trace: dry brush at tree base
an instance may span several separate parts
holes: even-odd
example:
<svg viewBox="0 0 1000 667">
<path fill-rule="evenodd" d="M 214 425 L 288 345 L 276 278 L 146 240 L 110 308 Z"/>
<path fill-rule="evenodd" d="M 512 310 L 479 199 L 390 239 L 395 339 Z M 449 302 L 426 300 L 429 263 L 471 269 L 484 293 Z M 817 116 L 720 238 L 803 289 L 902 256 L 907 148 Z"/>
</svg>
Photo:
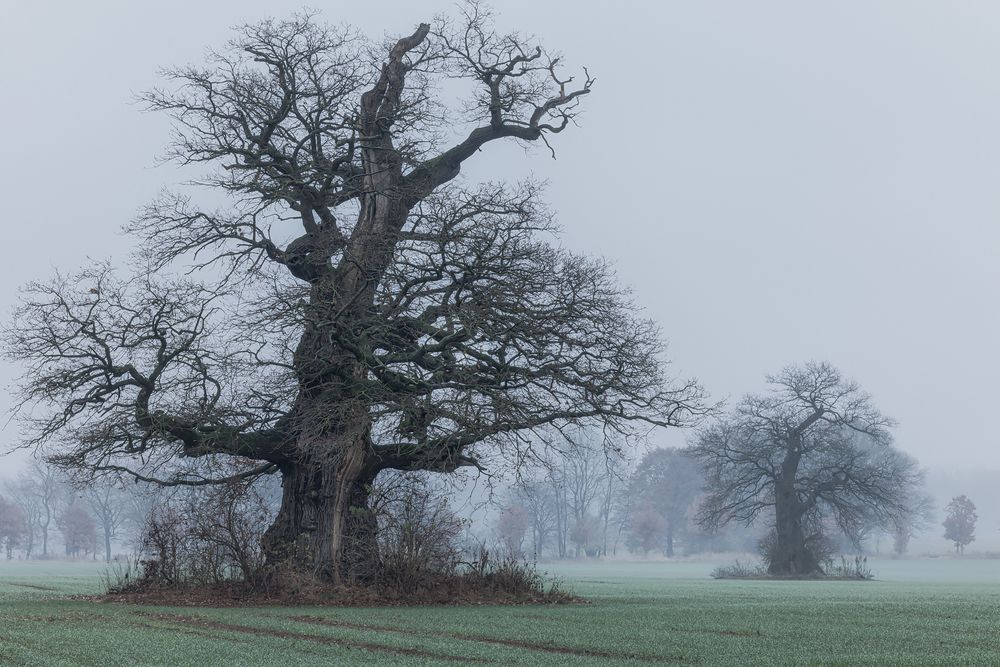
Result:
<svg viewBox="0 0 1000 667">
<path fill-rule="evenodd" d="M 142 535 L 141 551 L 148 557 L 116 563 L 105 576 L 107 594 L 102 600 L 159 605 L 214 606 L 264 604 L 271 605 L 334 605 L 338 606 L 489 603 L 526 604 L 568 603 L 581 601 L 560 588 L 559 581 L 548 581 L 536 566 L 511 552 L 492 552 L 481 545 L 473 548 L 463 545 L 463 523 L 449 508 L 447 497 L 430 489 L 425 480 L 411 475 L 396 475 L 373 488 L 370 509 L 378 526 L 375 552 L 358 559 L 368 569 L 356 573 L 359 583 L 329 582 L 311 572 L 287 566 L 281 569 L 265 566 L 261 540 L 269 513 L 263 497 L 251 483 L 233 483 L 173 496 L 153 510 Z"/>
<path fill-rule="evenodd" d="M 558 581 L 551 582 L 532 565 L 512 557 L 497 558 L 484 554 L 475 567 L 447 572 L 423 572 L 420 587 L 403 588 L 396 582 L 377 582 L 373 584 L 335 584 L 304 573 L 300 570 L 292 570 L 272 579 L 273 583 L 232 580 L 206 585 L 161 581 L 156 574 L 145 575 L 139 567 L 129 576 L 114 576 L 107 579 L 105 593 L 87 598 L 94 601 L 150 606 L 201 607 L 291 606 L 350 607 L 487 604 L 494 605 L 539 605 L 586 604 L 586 600 L 563 588 Z"/>
<path fill-rule="evenodd" d="M 213 166 L 196 184 L 228 196 L 222 209 L 200 208 L 189 190 L 157 198 L 128 228 L 139 239 L 135 275 L 122 279 L 105 265 L 28 286 L 6 338 L 7 354 L 28 366 L 19 384 L 28 445 L 47 448 L 53 462 L 82 474 L 122 474 L 166 484 L 201 484 L 277 471 L 283 479 L 282 508 L 262 541 L 269 567 L 302 570 L 334 583 L 358 579 L 378 535 L 367 508 L 372 483 L 383 470 L 453 471 L 525 455 L 541 431 L 591 423 L 626 436 L 638 425 L 678 426 L 705 412 L 699 385 L 665 377 L 659 328 L 634 316 L 634 307 L 605 262 L 568 253 L 552 242 L 556 228 L 534 182 L 470 184 L 457 178 L 464 164 L 502 139 L 544 145 L 573 123 L 594 79 L 565 74 L 561 61 L 524 36 L 496 34 L 488 10 L 475 2 L 464 5 L 456 19 L 441 18 L 394 42 L 376 45 L 347 28 L 326 27 L 311 15 L 244 26 L 225 49 L 210 53 L 207 65 L 167 70 L 167 85 L 143 96 L 149 107 L 173 117 L 176 131 L 168 155 L 183 164 Z M 466 83 L 468 94 L 458 102 L 440 92 L 445 80 L 449 90 Z"/>
</svg>

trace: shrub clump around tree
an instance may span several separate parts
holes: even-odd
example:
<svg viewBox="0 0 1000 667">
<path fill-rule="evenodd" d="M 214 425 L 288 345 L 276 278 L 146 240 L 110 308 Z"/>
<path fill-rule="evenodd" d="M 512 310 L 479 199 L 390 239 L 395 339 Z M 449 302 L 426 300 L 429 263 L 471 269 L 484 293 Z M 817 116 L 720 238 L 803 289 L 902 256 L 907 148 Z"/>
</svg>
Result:
<svg viewBox="0 0 1000 667">
<path fill-rule="evenodd" d="M 432 489 L 425 478 L 400 474 L 383 479 L 372 491 L 367 519 L 376 521 L 379 529 L 374 553 L 362 555 L 366 569 L 355 569 L 355 580 L 336 585 L 296 568 L 283 571 L 269 567 L 259 541 L 275 510 L 258 486 L 244 482 L 175 494 L 156 505 L 141 535 L 141 555 L 115 567 L 107 577 L 108 597 L 123 601 L 172 604 L 250 604 L 260 602 L 272 604 L 449 604 L 487 601 L 493 603 L 562 603 L 576 600 L 555 582 L 551 582 L 532 564 L 510 552 L 498 552 L 464 540 L 465 524 L 451 509 L 446 496 Z"/>
</svg>

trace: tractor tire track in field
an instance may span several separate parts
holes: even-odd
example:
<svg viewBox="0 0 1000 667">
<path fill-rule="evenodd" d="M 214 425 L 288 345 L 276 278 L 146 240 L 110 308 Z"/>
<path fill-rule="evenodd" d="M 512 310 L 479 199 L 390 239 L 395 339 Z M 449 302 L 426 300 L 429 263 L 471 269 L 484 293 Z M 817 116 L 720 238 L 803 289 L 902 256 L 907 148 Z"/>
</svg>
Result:
<svg viewBox="0 0 1000 667">
<path fill-rule="evenodd" d="M 35 590 L 50 592 L 58 592 L 60 589 L 52 587 L 39 585 L 27 584 L 11 582 L 0 582 L 6 585 Z"/>
<path fill-rule="evenodd" d="M 716 629 L 692 628 L 681 628 L 673 627 L 669 629 L 674 632 L 684 633 L 707 634 L 722 636 L 728 636 L 745 638 L 762 639 L 765 637 L 759 630 L 754 632 L 748 631 Z"/>
<path fill-rule="evenodd" d="M 251 640 L 238 637 L 219 637 L 217 633 L 213 633 L 210 628 L 182 627 L 171 629 L 177 633 L 219 641 L 220 639 L 237 644 L 251 644 Z M 164 626 L 159 626 L 152 623 L 134 620 L 129 620 L 128 625 L 134 627 L 157 631 L 161 631 Z"/>
<path fill-rule="evenodd" d="M 636 660 L 664 664 L 673 664 L 686 661 L 685 656 L 654 656 L 635 653 L 607 651 L 596 649 L 574 648 L 555 644 L 531 642 L 462 633 L 427 630 L 419 630 L 355 623 L 313 616 L 290 616 L 292 620 L 315 625 L 350 629 L 393 633 L 414 636 L 448 638 L 556 654 L 620 660 Z"/>
<path fill-rule="evenodd" d="M 491 662 L 486 660 L 440 653 L 412 647 L 396 647 L 370 642 L 359 641 L 327 636 L 272 629 L 228 623 L 198 616 L 185 616 L 165 613 L 137 612 L 138 615 L 149 619 L 198 628 L 202 628 L 286 639 L 293 639 L 375 652 L 390 653 L 414 657 L 430 658 L 467 664 Z"/>
</svg>

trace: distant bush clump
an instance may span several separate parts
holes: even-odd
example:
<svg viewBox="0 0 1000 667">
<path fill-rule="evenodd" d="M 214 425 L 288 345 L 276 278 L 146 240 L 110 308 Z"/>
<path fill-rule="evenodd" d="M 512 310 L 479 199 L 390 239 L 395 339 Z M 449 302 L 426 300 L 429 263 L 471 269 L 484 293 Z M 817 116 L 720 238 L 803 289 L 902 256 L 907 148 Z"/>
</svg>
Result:
<svg viewBox="0 0 1000 667">
<path fill-rule="evenodd" d="M 866 556 L 856 556 L 851 560 L 841 555 L 839 564 L 830 559 L 824 563 L 824 573 L 826 578 L 845 579 L 853 579 L 870 580 L 874 578 L 873 574 L 868 565 Z"/>
<path fill-rule="evenodd" d="M 737 560 L 735 564 L 730 565 L 718 566 L 711 574 L 712 578 L 719 579 L 750 579 L 765 578 L 768 576 L 766 567 L 761 564 L 743 563 Z"/>
<path fill-rule="evenodd" d="M 852 560 L 841 555 L 839 564 L 831 558 L 824 560 L 821 572 L 805 576 L 770 575 L 766 563 L 742 563 L 738 560 L 735 564 L 716 567 L 710 575 L 715 579 L 823 579 L 846 580 L 870 580 L 874 578 L 865 556 L 855 556 Z"/>
</svg>

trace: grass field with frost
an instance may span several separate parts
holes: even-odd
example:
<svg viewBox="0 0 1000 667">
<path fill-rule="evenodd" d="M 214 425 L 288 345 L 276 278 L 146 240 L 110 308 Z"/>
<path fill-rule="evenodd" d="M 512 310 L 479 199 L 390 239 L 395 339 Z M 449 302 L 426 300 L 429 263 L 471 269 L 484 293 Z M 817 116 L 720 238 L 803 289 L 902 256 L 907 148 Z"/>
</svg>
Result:
<svg viewBox="0 0 1000 667">
<path fill-rule="evenodd" d="M 981 560 L 873 561 L 877 582 L 814 582 L 715 581 L 709 578 L 712 563 L 570 563 L 545 567 L 590 601 L 587 605 L 502 607 L 191 609 L 98 604 L 69 596 L 99 592 L 102 567 L 96 564 L 0 562 L 0 665 L 555 665 L 666 664 L 689 665 L 1000 665 L 1000 561 Z"/>
</svg>

